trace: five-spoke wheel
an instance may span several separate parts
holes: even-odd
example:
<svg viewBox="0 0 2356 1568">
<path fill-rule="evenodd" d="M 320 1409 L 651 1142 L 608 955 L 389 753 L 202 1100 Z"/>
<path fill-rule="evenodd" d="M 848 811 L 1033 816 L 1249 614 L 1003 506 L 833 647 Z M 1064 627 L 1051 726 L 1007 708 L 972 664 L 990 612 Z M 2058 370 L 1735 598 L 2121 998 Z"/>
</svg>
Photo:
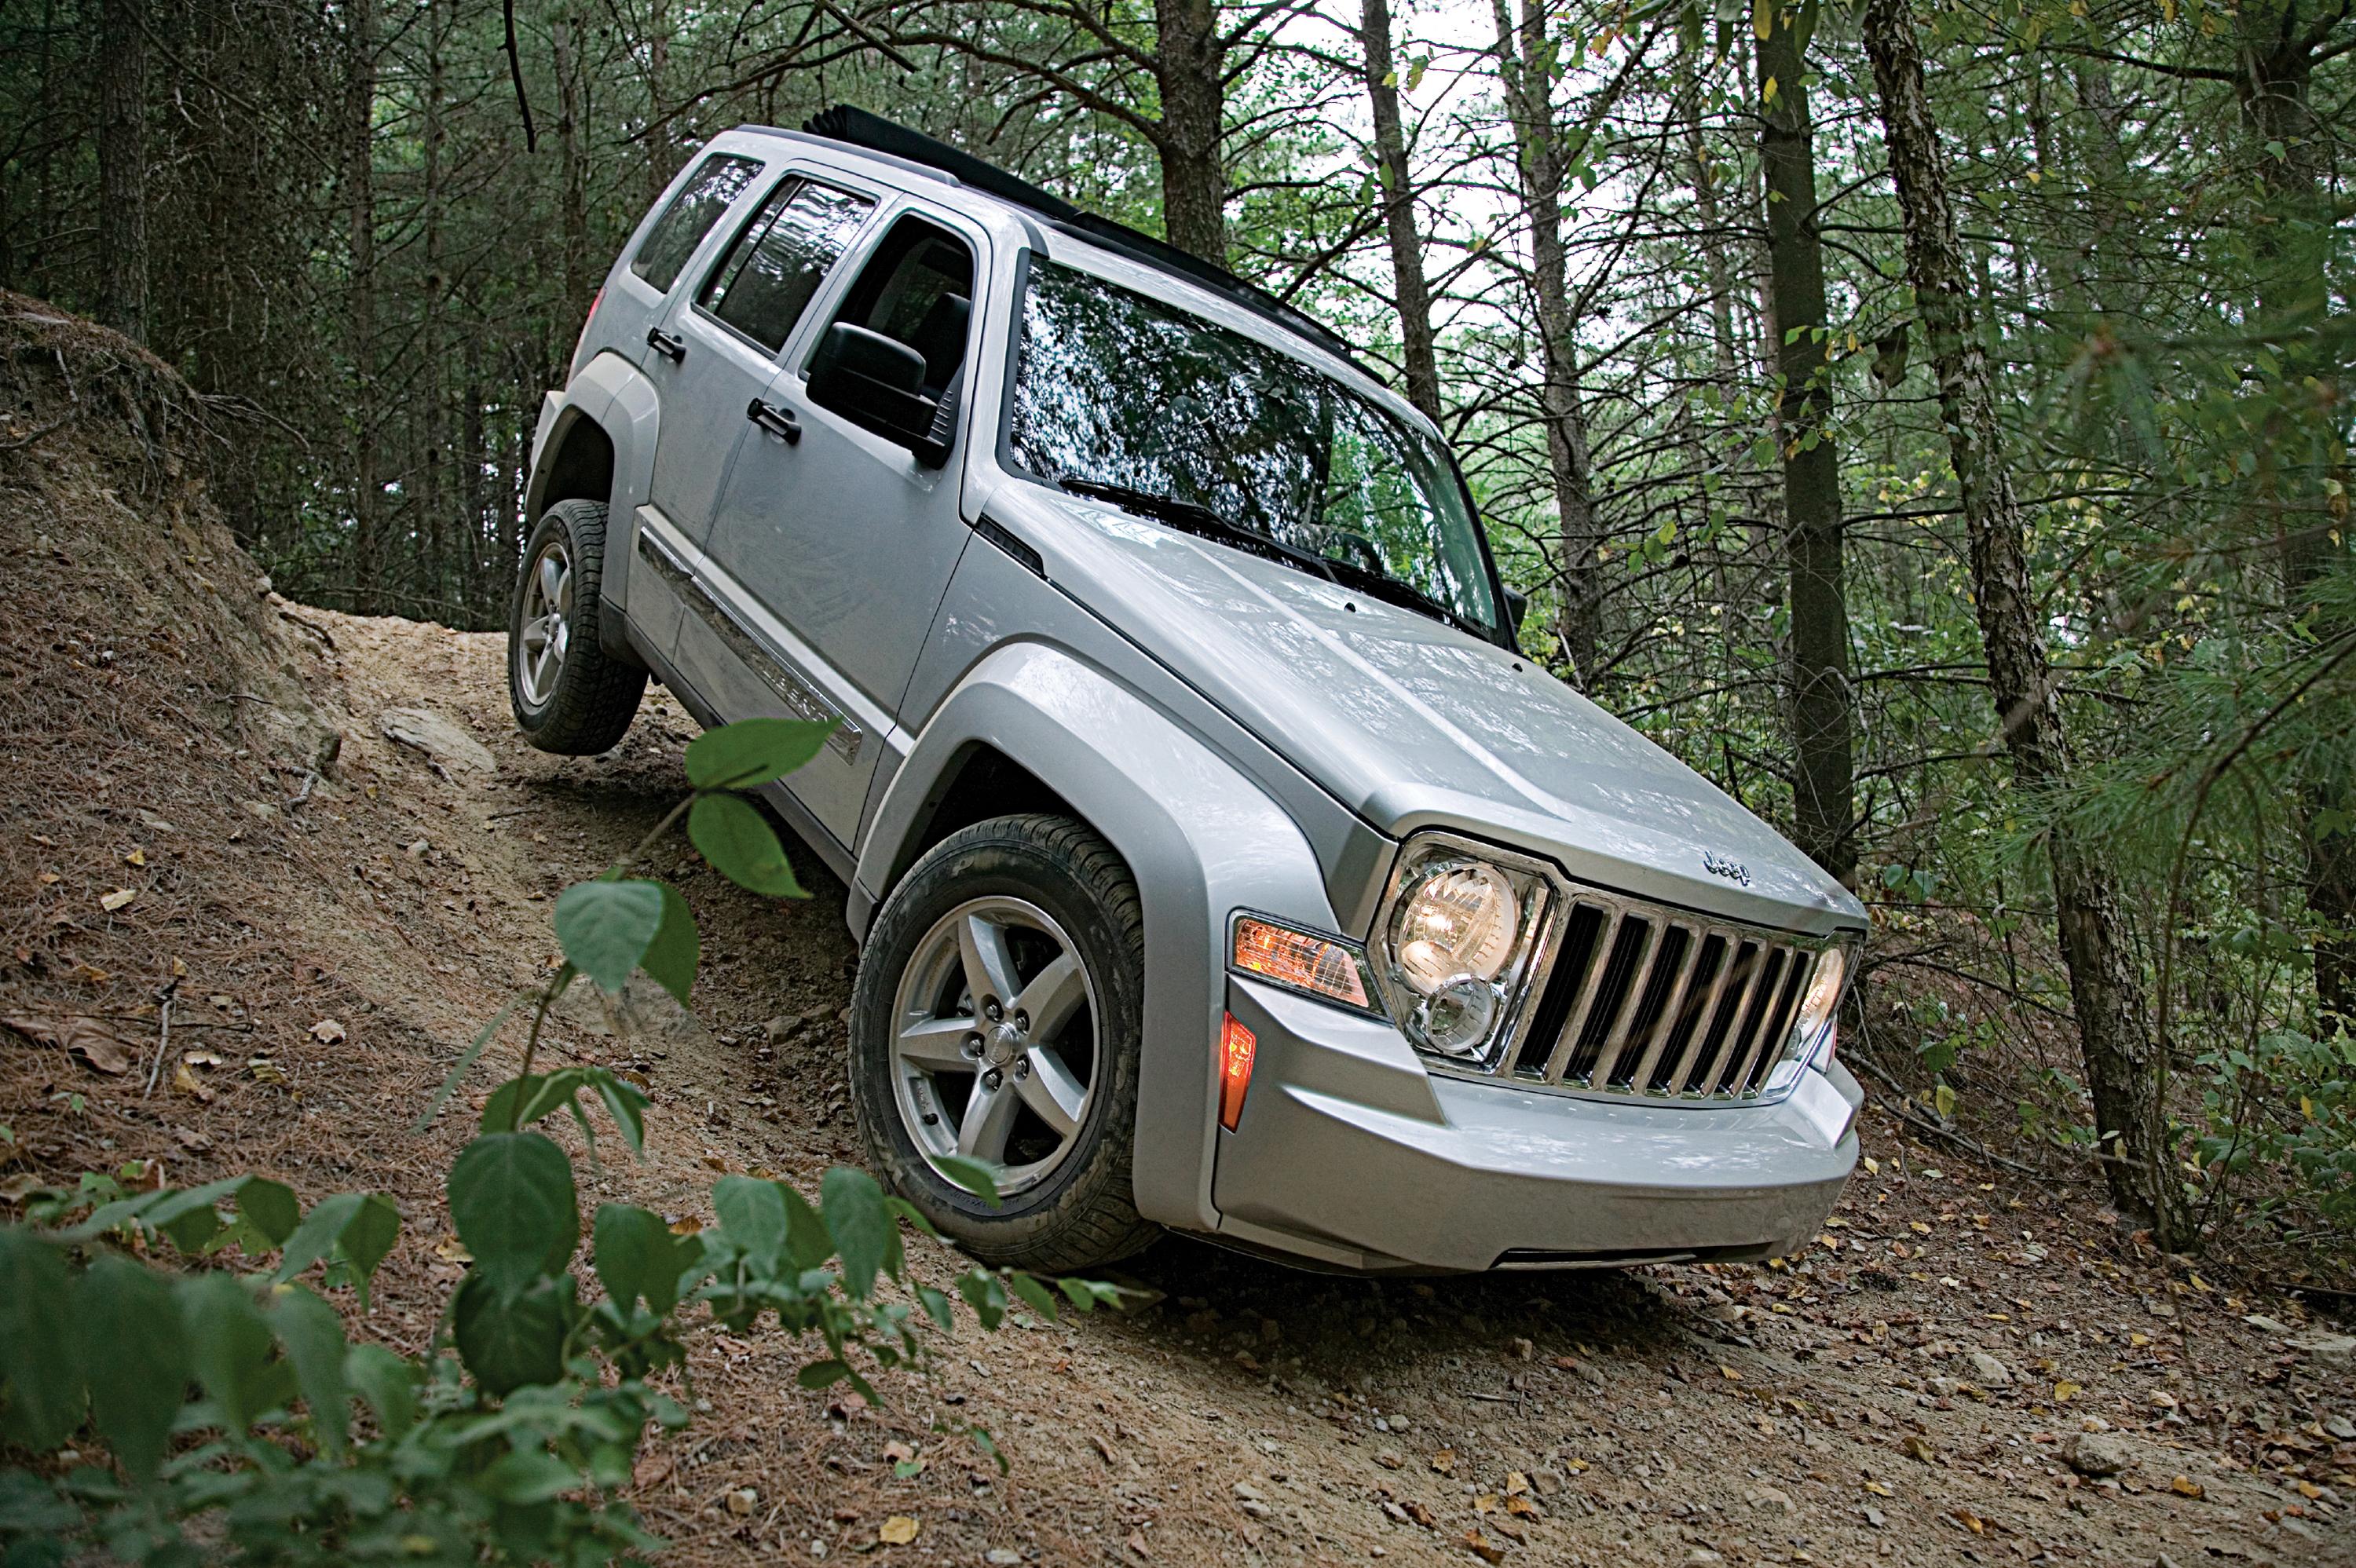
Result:
<svg viewBox="0 0 2356 1568">
<path fill-rule="evenodd" d="M 930 1161 L 950 1153 L 992 1166 L 1001 1195 L 1020 1192 L 1048 1175 L 1069 1153 L 1086 1118 L 1097 1056 L 1094 999 L 1085 966 L 1062 928 L 1034 903 L 1002 895 L 972 900 L 941 917 L 921 941 L 898 988 L 893 1051 L 896 1104 L 911 1140 Z"/>
<path fill-rule="evenodd" d="M 572 556 L 563 539 L 550 539 L 528 568 L 522 584 L 524 599 L 517 674 L 525 700 L 533 707 L 545 707 L 553 694 L 564 663 L 569 644 L 573 581 Z"/>
<path fill-rule="evenodd" d="M 941 1231 L 987 1261 L 1052 1272 L 1101 1264 L 1138 1249 L 1156 1233 L 1136 1212 L 1130 1182 L 1142 1018 L 1143 924 L 1135 884 L 1120 858 L 1089 827 L 1065 816 L 1026 815 L 995 818 L 953 832 L 910 867 L 880 908 L 866 937 L 852 1005 L 850 1075 L 861 1131 L 878 1174 Z M 959 1160 L 977 1162 L 991 1172 L 996 1200 L 976 1193 Z"/>
</svg>

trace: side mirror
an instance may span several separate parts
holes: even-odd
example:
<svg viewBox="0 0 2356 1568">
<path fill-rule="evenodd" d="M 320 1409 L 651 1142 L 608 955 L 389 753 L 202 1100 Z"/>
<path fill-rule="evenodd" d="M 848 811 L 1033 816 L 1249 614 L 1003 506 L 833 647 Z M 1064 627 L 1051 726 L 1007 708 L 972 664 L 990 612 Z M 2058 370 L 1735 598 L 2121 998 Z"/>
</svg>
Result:
<svg viewBox="0 0 2356 1568">
<path fill-rule="evenodd" d="M 1529 595 L 1506 586 L 1505 592 L 1507 629 L 1516 643 L 1529 603 Z"/>
<path fill-rule="evenodd" d="M 909 448 L 919 463 L 939 468 L 948 459 L 947 433 L 935 432 L 939 405 L 922 392 L 926 363 L 919 351 L 884 335 L 845 322 L 830 326 L 809 365 L 808 394 L 810 400 L 892 442 Z"/>
</svg>

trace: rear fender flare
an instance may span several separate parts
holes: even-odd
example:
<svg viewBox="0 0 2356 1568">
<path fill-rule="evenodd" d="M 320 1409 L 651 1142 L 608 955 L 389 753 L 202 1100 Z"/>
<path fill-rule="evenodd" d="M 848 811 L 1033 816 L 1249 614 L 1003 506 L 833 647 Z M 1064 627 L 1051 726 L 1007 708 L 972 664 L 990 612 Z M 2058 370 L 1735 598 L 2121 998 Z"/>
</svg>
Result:
<svg viewBox="0 0 2356 1568">
<path fill-rule="evenodd" d="M 610 351 L 596 355 L 570 379 L 548 436 L 540 446 L 527 498 L 528 516 L 535 522 L 545 512 L 553 456 L 576 423 L 587 419 L 603 430 L 614 450 L 614 466 L 610 490 L 603 593 L 607 608 L 626 612 L 639 520 L 638 508 L 648 501 L 660 415 L 659 397 L 653 384 L 631 362 Z M 607 625 L 601 639 L 611 645 L 619 627 Z M 635 651 L 609 646 L 609 651 L 623 652 L 635 661 Z"/>
<path fill-rule="evenodd" d="M 1135 1204 L 1143 1217 L 1186 1230 L 1213 1231 L 1219 1220 L 1211 1200 L 1218 1083 L 1217 1044 L 1226 1001 L 1226 948 L 1230 913 L 1248 908 L 1323 930 L 1337 929 L 1318 862 L 1306 838 L 1274 801 L 1165 712 L 1101 670 L 1056 647 L 1024 642 L 998 649 L 978 664 L 931 717 L 881 800 L 854 875 L 864 898 L 879 901 L 905 868 L 936 786 L 975 744 L 992 747 L 1033 773 L 1120 852 L 1139 887 L 1145 930 L 1145 1013 L 1133 1169 Z"/>
</svg>

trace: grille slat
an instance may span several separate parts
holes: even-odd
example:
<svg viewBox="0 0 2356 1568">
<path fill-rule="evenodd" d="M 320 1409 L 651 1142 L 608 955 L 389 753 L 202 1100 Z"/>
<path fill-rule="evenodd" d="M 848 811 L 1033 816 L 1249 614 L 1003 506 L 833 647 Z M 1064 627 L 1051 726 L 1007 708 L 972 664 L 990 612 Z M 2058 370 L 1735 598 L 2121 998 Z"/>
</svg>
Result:
<svg viewBox="0 0 2356 1568">
<path fill-rule="evenodd" d="M 1567 1021 L 1552 1043 L 1540 1040 L 1539 1045 L 1549 1051 L 1543 1072 L 1547 1083 L 1562 1083 L 1602 987 L 1595 982 L 1597 975 L 1608 966 L 1624 920 L 1623 912 L 1614 909 L 1603 912 L 1602 923 L 1589 953 L 1581 959 L 1581 971 L 1571 983 L 1577 987 L 1576 998 Z"/>
<path fill-rule="evenodd" d="M 1665 1088 L 1665 1093 L 1673 1096 L 1683 1092 L 1708 1049 L 1718 1015 L 1721 996 L 1742 949 L 1731 938 L 1720 938 L 1719 955 L 1708 990 L 1697 1012 L 1687 1046 Z"/>
<path fill-rule="evenodd" d="M 1647 1029 L 1644 1050 L 1629 1079 L 1632 1088 L 1641 1089 L 1652 1083 L 1655 1071 L 1676 1032 L 1686 993 L 1699 965 L 1707 944 L 1703 933 L 1697 927 L 1680 925 L 1675 928 L 1684 933 L 1676 967 L 1659 1012 Z"/>
<path fill-rule="evenodd" d="M 1619 1058 L 1626 1047 L 1655 962 L 1665 941 L 1665 923 L 1657 919 L 1640 923 L 1642 946 L 1634 965 L 1633 977 L 1622 994 L 1610 999 L 1601 1050 L 1586 1078 L 1594 1086 L 1608 1086 Z"/>
<path fill-rule="evenodd" d="M 1757 1094 L 1781 1056 L 1820 942 L 1756 928 L 1719 923 L 1612 894 L 1580 889 L 1571 895 L 1554 971 L 1540 979 L 1541 994 L 1515 1057 L 1519 1079 L 1652 1099 L 1735 1100 Z"/>
</svg>

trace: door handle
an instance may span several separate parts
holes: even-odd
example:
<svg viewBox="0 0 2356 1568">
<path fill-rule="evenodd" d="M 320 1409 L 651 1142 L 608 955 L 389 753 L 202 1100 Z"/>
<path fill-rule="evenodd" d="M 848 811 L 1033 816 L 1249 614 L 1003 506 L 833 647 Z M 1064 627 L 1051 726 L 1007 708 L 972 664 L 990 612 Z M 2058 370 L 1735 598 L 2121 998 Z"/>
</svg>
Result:
<svg viewBox="0 0 2356 1568">
<path fill-rule="evenodd" d="M 658 353 L 676 364 L 683 361 L 687 348 L 682 339 L 664 332 L 659 327 L 649 327 L 646 336 L 646 343 Z"/>
<path fill-rule="evenodd" d="M 746 412 L 749 420 L 767 432 L 780 437 L 789 445 L 797 443 L 801 437 L 801 429 L 797 417 L 790 411 L 755 397 L 748 405 Z"/>
</svg>

